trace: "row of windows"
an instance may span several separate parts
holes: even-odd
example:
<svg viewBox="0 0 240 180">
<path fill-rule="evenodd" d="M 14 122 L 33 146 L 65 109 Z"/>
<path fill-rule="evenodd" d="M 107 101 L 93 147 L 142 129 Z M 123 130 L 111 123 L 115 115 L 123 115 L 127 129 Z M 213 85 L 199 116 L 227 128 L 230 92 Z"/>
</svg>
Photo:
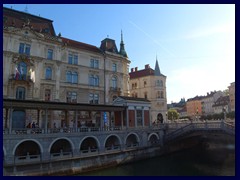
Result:
<svg viewBox="0 0 240 180">
<path fill-rule="evenodd" d="M 156 86 L 163 87 L 163 81 L 161 80 L 157 80 L 155 83 Z M 138 88 L 137 83 L 132 83 L 132 89 L 137 89 Z M 148 86 L 147 85 L 147 81 L 144 81 L 144 87 Z"/>
<path fill-rule="evenodd" d="M 66 95 L 66 102 L 71 103 L 77 103 L 77 92 L 73 91 L 68 91 Z M 16 99 L 25 100 L 25 88 L 23 87 L 17 87 L 16 92 Z M 99 95 L 97 94 L 90 93 L 89 96 L 89 103 L 92 104 L 99 104 Z M 45 101 L 50 101 L 51 99 L 51 91 L 50 89 L 46 89 L 45 92 Z"/>
<path fill-rule="evenodd" d="M 24 43 L 20 43 L 19 48 L 19 54 L 23 54 L 30 55 L 30 51 L 31 47 L 29 44 Z M 68 64 L 72 64 L 77 65 L 78 63 L 78 56 L 77 54 L 69 53 L 68 58 Z M 95 59 L 90 59 L 90 67 L 93 68 L 98 69 L 99 67 L 99 60 Z M 48 60 L 52 60 L 53 58 L 53 49 L 48 49 L 47 54 L 47 58 Z M 117 65 L 118 64 L 114 63 L 112 65 L 112 71 L 117 72 Z"/>
<path fill-rule="evenodd" d="M 157 91 L 156 97 L 159 98 L 164 98 L 164 94 L 163 91 Z M 132 97 L 133 97 L 137 98 L 138 96 L 139 95 L 135 92 L 136 93 L 132 93 Z M 144 94 L 144 98 L 147 99 L 148 99 L 148 96 L 146 91 Z"/>
<path fill-rule="evenodd" d="M 15 69 L 15 79 L 18 80 L 26 80 L 27 72 L 27 64 L 25 62 L 21 62 L 19 63 L 18 63 Z M 73 71 L 67 71 L 66 74 L 66 82 L 71 83 L 78 83 L 78 73 Z M 99 86 L 99 77 L 100 76 L 91 74 L 90 76 L 89 74 L 89 85 L 92 86 Z M 52 79 L 52 68 L 50 67 L 46 67 L 45 72 L 45 79 L 50 80 Z M 116 77 L 112 77 L 112 86 L 113 88 L 117 88 L 117 79 Z"/>
</svg>

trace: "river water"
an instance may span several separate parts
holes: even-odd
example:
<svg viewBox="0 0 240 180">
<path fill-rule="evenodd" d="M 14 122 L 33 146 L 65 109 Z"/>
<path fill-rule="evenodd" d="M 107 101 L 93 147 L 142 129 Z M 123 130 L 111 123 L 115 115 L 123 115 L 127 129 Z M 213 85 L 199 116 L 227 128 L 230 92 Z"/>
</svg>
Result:
<svg viewBox="0 0 240 180">
<path fill-rule="evenodd" d="M 222 150 L 206 151 L 200 151 L 197 149 L 190 149 L 179 152 L 166 155 L 143 160 L 118 166 L 105 169 L 98 170 L 77 175 L 78 176 L 235 176 L 235 151 Z"/>
</svg>

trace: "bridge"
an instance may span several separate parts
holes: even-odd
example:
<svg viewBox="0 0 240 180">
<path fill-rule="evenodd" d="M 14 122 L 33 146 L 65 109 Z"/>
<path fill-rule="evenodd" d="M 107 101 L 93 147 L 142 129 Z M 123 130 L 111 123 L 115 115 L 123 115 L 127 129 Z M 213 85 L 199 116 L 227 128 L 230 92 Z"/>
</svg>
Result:
<svg viewBox="0 0 240 180">
<path fill-rule="evenodd" d="M 234 136 L 235 134 L 235 125 L 232 123 L 226 122 L 222 120 L 223 121 L 211 121 L 199 122 L 191 123 L 185 124 L 187 123 L 177 124 L 179 123 L 174 124 L 170 124 L 169 127 L 171 129 L 170 133 L 168 130 L 168 133 L 165 135 L 164 140 L 166 142 L 171 141 L 177 138 L 182 137 L 188 134 L 195 132 L 214 132 L 218 131 L 221 132 Z"/>
<path fill-rule="evenodd" d="M 89 157 L 98 159 L 98 162 L 107 162 L 110 156 L 113 158 L 127 159 L 131 153 L 135 152 L 134 157 L 137 151 L 142 152 L 146 152 L 146 149 L 153 148 L 164 149 L 165 146 L 171 142 L 176 141 L 180 138 L 188 137 L 190 135 L 197 132 L 201 135 L 207 132 L 210 133 L 214 133 L 218 132 L 223 134 L 227 134 L 234 137 L 235 133 L 235 125 L 222 121 L 209 121 L 207 122 L 177 123 L 160 124 L 156 126 L 150 126 L 134 128 L 119 127 L 99 128 L 88 127 L 82 128 L 52 128 L 46 129 L 37 128 L 31 129 L 27 128 L 11 130 L 11 132 L 6 129 L 3 130 L 3 148 L 4 170 L 4 174 L 11 174 L 13 171 L 16 175 L 20 172 L 22 172 L 22 167 L 31 166 L 33 169 L 34 165 L 36 170 L 40 168 L 43 172 L 65 161 L 66 165 L 65 168 L 73 165 L 78 158 L 78 164 L 84 161 L 85 166 Z"/>
</svg>

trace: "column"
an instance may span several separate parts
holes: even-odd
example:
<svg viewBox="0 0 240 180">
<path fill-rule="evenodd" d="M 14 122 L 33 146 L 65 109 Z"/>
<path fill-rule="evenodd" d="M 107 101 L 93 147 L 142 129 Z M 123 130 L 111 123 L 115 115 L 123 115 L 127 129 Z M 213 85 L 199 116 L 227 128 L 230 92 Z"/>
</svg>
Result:
<svg viewBox="0 0 240 180">
<path fill-rule="evenodd" d="M 8 128 L 8 108 L 4 109 L 6 110 L 5 121 L 5 128 Z"/>
<path fill-rule="evenodd" d="M 151 124 L 151 119 L 150 106 L 149 109 L 149 127 L 151 127 L 152 122 Z"/>
<path fill-rule="evenodd" d="M 9 134 L 11 134 L 12 130 L 12 114 L 13 110 L 11 106 L 10 108 L 10 112 L 9 121 Z"/>
<path fill-rule="evenodd" d="M 102 116 L 103 118 L 103 113 L 101 111 L 100 114 L 100 131 L 104 130 L 103 129 L 103 124 L 102 119 L 103 121 Z"/>
<path fill-rule="evenodd" d="M 128 130 L 129 126 L 129 117 L 128 108 L 126 108 L 126 127 Z"/>
<path fill-rule="evenodd" d="M 47 130 L 48 126 L 47 128 L 48 124 L 48 111 L 49 110 L 45 109 L 45 125 L 44 130 L 46 134 L 47 132 Z"/>
<path fill-rule="evenodd" d="M 77 110 L 75 110 L 75 116 L 74 127 L 73 127 L 76 133 L 77 131 Z"/>
<path fill-rule="evenodd" d="M 68 121 L 68 117 L 67 116 L 68 112 L 69 111 L 65 110 L 65 127 L 62 128 L 64 128 L 68 126 L 69 125 L 67 121 Z"/>
<path fill-rule="evenodd" d="M 40 121 L 40 109 L 37 109 L 37 122 L 40 128 L 39 119 Z"/>
<path fill-rule="evenodd" d="M 137 126 L 137 114 L 136 105 L 135 107 L 135 119 L 134 117 L 135 125 L 135 129 Z"/>
<path fill-rule="evenodd" d="M 112 122 L 111 116 L 111 111 L 107 112 L 109 113 L 109 117 L 108 122 L 109 120 L 108 126 L 109 124 L 109 130 L 110 128 L 111 130 L 112 124 L 111 120 Z"/>
<path fill-rule="evenodd" d="M 123 128 L 123 111 L 121 111 L 121 131 Z"/>
</svg>

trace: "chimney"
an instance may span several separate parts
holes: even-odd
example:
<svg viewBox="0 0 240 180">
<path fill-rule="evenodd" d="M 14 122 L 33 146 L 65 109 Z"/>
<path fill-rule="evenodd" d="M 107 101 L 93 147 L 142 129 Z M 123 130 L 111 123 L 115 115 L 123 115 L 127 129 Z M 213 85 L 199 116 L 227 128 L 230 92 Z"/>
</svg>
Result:
<svg viewBox="0 0 240 180">
<path fill-rule="evenodd" d="M 135 67 L 135 72 L 139 71 L 138 70 L 138 67 Z"/>
<path fill-rule="evenodd" d="M 146 64 L 145 66 L 145 70 L 146 69 L 150 68 L 149 64 Z"/>
<path fill-rule="evenodd" d="M 131 68 L 131 72 L 134 72 L 134 68 Z"/>
</svg>

